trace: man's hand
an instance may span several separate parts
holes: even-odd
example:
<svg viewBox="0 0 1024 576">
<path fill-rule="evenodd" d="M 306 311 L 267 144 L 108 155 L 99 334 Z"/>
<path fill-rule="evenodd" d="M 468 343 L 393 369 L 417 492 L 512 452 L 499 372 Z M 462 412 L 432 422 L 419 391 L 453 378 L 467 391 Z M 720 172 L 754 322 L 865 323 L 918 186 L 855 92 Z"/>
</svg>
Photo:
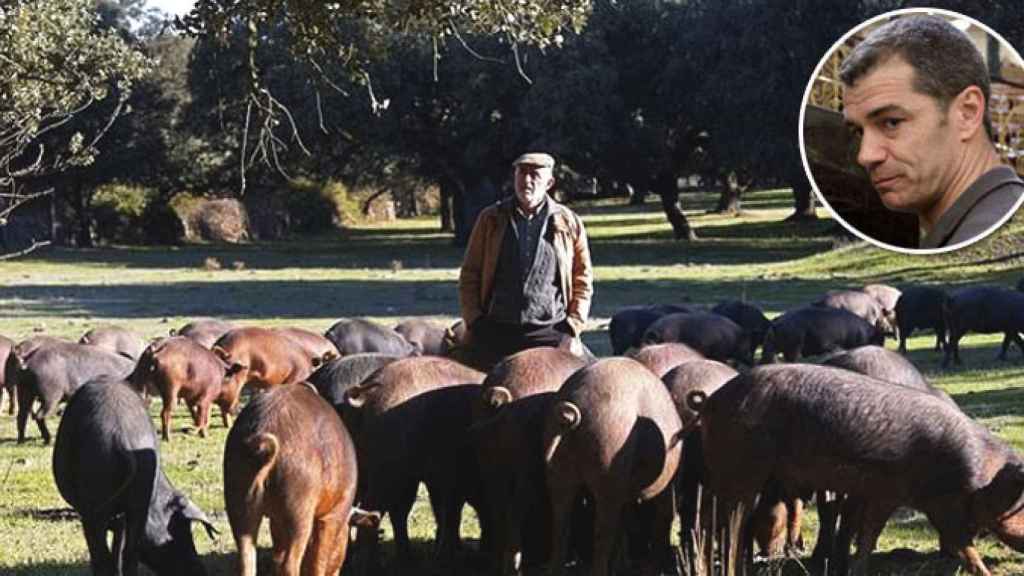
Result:
<svg viewBox="0 0 1024 576">
<path fill-rule="evenodd" d="M 582 342 L 579 337 L 574 337 L 570 339 L 569 350 L 574 355 L 582 357 L 584 354 L 584 350 Z"/>
</svg>

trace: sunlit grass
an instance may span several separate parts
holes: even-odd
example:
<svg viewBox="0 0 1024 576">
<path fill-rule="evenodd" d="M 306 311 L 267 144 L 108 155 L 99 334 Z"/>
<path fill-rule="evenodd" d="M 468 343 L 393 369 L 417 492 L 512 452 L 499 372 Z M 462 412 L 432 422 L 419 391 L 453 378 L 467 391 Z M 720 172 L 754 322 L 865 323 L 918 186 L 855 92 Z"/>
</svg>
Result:
<svg viewBox="0 0 1024 576">
<path fill-rule="evenodd" d="M 111 247 L 88 250 L 60 250 L 0 264 L 0 333 L 19 339 L 41 332 L 76 339 L 92 325 L 117 322 L 150 337 L 159 336 L 197 316 L 216 315 L 244 324 L 301 326 L 322 332 L 340 317 L 363 316 L 388 324 L 413 315 L 452 321 L 458 316 L 456 284 L 463 251 L 438 231 L 437 219 L 425 217 L 360 227 L 310 239 L 232 246 L 203 245 L 168 248 Z M 744 203 L 745 213 L 738 217 L 706 213 L 715 201 L 710 195 L 682 194 L 681 202 L 700 239 L 695 242 L 676 242 L 656 202 L 637 207 L 616 199 L 576 205 L 589 230 L 597 280 L 593 316 L 585 341 L 598 355 L 611 353 L 604 325 L 615 311 L 627 305 L 686 301 L 711 304 L 726 298 L 743 298 L 761 304 L 771 317 L 834 288 L 855 287 L 871 282 L 951 286 L 984 283 L 1012 286 L 1021 274 L 1020 257 L 1006 252 L 1004 239 L 965 255 L 918 257 L 885 252 L 864 243 L 836 242 L 833 222 L 825 218 L 808 225 L 781 222 L 790 213 L 791 197 L 786 189 L 750 193 Z M 86 549 L 78 522 L 59 512 L 67 507 L 55 490 L 50 470 L 51 449 L 42 445 L 31 422 L 27 445 L 15 445 L 14 418 L 0 414 L 0 574 L 89 574 Z M 1001 335 L 967 335 L 961 342 L 962 367 L 944 371 L 931 334 L 919 332 L 909 341 L 910 357 L 931 381 L 949 393 L 969 413 L 1019 449 L 1024 448 L 1024 361 L 1015 347 L 1006 362 L 996 361 Z M 162 446 L 165 469 L 175 484 L 210 514 L 222 534 L 215 542 L 196 529 L 196 541 L 212 574 L 234 573 L 234 546 L 223 510 L 221 459 L 226 432 L 215 414 L 209 439 L 197 438 L 183 407 L 175 411 L 173 441 Z M 957 566 L 939 557 L 937 537 L 918 515 L 893 520 L 883 534 L 872 573 L 933 575 Z M 1020 556 L 988 538 L 979 548 L 994 574 L 1002 576 L 1024 573 Z M 426 499 L 421 492 L 410 526 L 422 557 L 427 558 L 434 527 Z M 472 540 L 479 536 L 475 520 L 467 510 L 462 533 Z M 816 521 L 811 513 L 804 529 L 810 553 Z M 220 260 L 222 270 L 204 270 L 203 261 L 210 256 Z M 784 574 L 802 574 L 796 562 L 785 563 Z M 385 540 L 390 541 L 390 526 L 385 522 Z M 1015 225 L 1006 234 L 1018 234 L 1021 226 Z M 155 420 L 159 400 L 150 408 Z"/>
</svg>

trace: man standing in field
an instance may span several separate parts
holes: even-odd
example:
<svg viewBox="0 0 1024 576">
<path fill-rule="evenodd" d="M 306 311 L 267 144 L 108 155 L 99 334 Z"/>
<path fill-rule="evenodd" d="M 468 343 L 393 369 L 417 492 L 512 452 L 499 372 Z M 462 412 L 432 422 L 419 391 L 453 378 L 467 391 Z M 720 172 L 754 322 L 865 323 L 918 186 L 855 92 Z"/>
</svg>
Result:
<svg viewBox="0 0 1024 576">
<path fill-rule="evenodd" d="M 923 249 L 953 246 L 976 239 L 1008 219 L 1024 197 L 1024 183 L 1010 167 L 1004 165 L 992 142 L 993 132 L 989 114 L 990 78 L 985 62 L 968 36 L 939 16 L 911 16 L 898 18 L 874 30 L 852 50 L 839 70 L 844 87 L 844 118 L 859 140 L 857 162 L 865 168 L 884 205 L 894 211 L 916 213 L 925 235 L 920 244 Z"/>
<path fill-rule="evenodd" d="M 593 272 L 586 233 L 579 215 L 547 195 L 555 184 L 553 156 L 542 153 L 526 153 L 514 161 L 514 196 L 500 201 L 481 212 L 470 235 L 459 279 L 460 313 L 467 329 L 465 346 L 469 362 L 486 371 L 502 358 L 528 348 L 546 346 L 567 348 L 577 354 L 584 353 L 580 337 L 588 317 L 593 291 Z"/>
</svg>

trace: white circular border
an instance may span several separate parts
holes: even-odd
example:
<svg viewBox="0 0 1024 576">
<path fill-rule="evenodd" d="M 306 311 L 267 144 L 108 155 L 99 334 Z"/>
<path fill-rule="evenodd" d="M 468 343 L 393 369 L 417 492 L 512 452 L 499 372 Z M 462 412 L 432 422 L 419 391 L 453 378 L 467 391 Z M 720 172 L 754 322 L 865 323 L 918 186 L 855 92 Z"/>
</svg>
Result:
<svg viewBox="0 0 1024 576">
<path fill-rule="evenodd" d="M 969 21 L 997 40 L 1011 52 L 1023 66 L 1024 60 L 1014 46 L 999 34 L 983 23 L 973 18 L 951 10 L 927 8 L 907 8 L 890 11 L 871 18 L 854 27 L 836 41 L 823 56 L 813 71 L 802 99 L 798 125 L 798 137 L 801 159 L 805 173 L 817 197 L 835 220 L 839 222 L 844 228 L 858 237 L 880 248 L 911 255 L 923 255 L 944 253 L 962 248 L 982 240 L 990 235 L 1008 221 L 1018 210 L 1024 202 L 1024 195 L 1019 199 L 1013 208 L 987 230 L 971 239 L 952 245 L 931 249 L 914 249 L 896 246 L 882 242 L 865 234 L 847 222 L 833 209 L 819 189 L 810 169 L 805 147 L 804 136 L 805 116 L 810 95 L 815 81 L 829 57 L 849 38 L 874 22 L 902 14 L 925 14 L 949 16 Z"/>
</svg>

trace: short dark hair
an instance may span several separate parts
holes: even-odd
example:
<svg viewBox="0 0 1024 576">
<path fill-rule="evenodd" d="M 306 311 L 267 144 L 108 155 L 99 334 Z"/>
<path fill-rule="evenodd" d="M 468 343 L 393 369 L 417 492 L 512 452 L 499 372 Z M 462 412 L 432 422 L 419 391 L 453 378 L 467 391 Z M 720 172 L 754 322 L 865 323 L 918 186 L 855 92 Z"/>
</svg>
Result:
<svg viewBox="0 0 1024 576">
<path fill-rule="evenodd" d="M 913 86 L 916 91 L 935 98 L 945 112 L 954 98 L 969 86 L 978 86 L 983 93 L 985 106 L 984 126 L 990 141 L 994 137 L 989 111 L 990 79 L 988 70 L 981 54 L 967 35 L 959 30 L 942 17 L 927 15 L 914 15 L 895 19 L 874 30 L 852 50 L 841 66 L 839 76 L 844 85 L 851 86 L 876 66 L 897 55 L 903 58 L 914 70 Z"/>
</svg>

